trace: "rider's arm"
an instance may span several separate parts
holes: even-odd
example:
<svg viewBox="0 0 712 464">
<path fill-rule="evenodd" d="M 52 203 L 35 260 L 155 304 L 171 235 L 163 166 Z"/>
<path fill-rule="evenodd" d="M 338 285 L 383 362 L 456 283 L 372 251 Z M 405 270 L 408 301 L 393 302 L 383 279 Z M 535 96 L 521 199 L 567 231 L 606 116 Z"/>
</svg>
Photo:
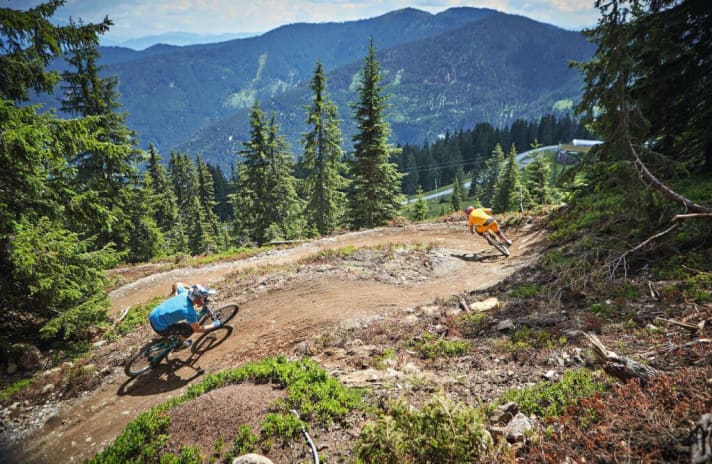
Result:
<svg viewBox="0 0 712 464">
<path fill-rule="evenodd" d="M 169 296 L 173 296 L 177 294 L 178 289 L 179 285 L 181 287 L 187 288 L 188 286 L 185 284 L 181 282 L 177 282 L 172 285 L 172 289 L 170 294 L 169 295 Z"/>
<path fill-rule="evenodd" d="M 197 322 L 195 322 L 191 324 L 191 328 L 192 328 L 194 332 L 201 333 L 207 332 L 213 328 L 213 327 L 212 323 L 206 326 L 202 326 Z"/>
</svg>

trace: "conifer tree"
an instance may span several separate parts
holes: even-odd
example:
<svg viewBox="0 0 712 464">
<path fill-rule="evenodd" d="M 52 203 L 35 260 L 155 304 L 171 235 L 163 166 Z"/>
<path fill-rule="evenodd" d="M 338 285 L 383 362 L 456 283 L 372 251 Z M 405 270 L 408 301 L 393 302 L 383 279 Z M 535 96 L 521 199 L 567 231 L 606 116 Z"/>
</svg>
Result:
<svg viewBox="0 0 712 464">
<path fill-rule="evenodd" d="M 213 250 L 226 247 L 226 245 L 215 209 L 217 203 L 214 192 L 214 182 L 211 174 L 206 165 L 201 160 L 199 154 L 196 158 L 197 184 L 197 198 L 202 218 L 206 223 L 205 228 L 206 246 Z"/>
<path fill-rule="evenodd" d="M 279 134 L 279 128 L 275 121 L 275 115 L 272 114 L 268 129 L 268 142 L 267 151 L 269 167 L 267 179 L 267 187 L 270 194 L 268 198 L 268 209 L 272 223 L 268 229 L 267 240 L 295 239 L 302 236 L 306 228 L 306 220 L 304 216 L 304 206 L 298 197 L 296 190 L 296 180 L 294 176 L 294 162 L 293 155 L 289 152 L 287 143 L 283 136 Z"/>
<path fill-rule="evenodd" d="M 238 171 L 238 190 L 235 196 L 235 214 L 238 235 L 244 235 L 261 244 L 271 240 L 296 238 L 303 233 L 305 223 L 302 209 L 297 196 L 293 171 L 293 163 L 287 150 L 284 138 L 280 136 L 273 116 L 269 124 L 264 121 L 264 116 L 257 101 L 254 102 L 250 119 L 251 133 L 250 140 L 244 143 L 241 152 L 243 160 Z"/>
<path fill-rule="evenodd" d="M 496 187 L 504 163 L 505 157 L 501 144 L 497 143 L 492 153 L 492 156 L 486 161 L 482 178 L 482 186 L 480 194 L 480 201 L 485 205 L 490 205 L 494 199 L 496 191 Z"/>
<path fill-rule="evenodd" d="M 506 162 L 495 188 L 495 194 L 492 203 L 493 210 L 499 212 L 518 210 L 522 210 L 531 203 L 529 193 L 522 182 L 521 175 L 516 159 L 516 146 L 512 145 Z"/>
<path fill-rule="evenodd" d="M 148 206 L 157 225 L 164 235 L 170 236 L 173 229 L 176 225 L 178 213 L 176 200 L 174 191 L 164 167 L 161 163 L 161 157 L 152 143 L 149 147 L 149 156 L 147 168 L 144 177 L 144 188 L 150 192 L 149 202 Z"/>
<path fill-rule="evenodd" d="M 357 133 L 353 136 L 354 148 L 353 159 L 350 166 L 351 186 L 348 195 L 352 227 L 359 228 L 383 225 L 396 216 L 399 210 L 402 197 L 400 193 L 400 183 L 403 175 L 397 171 L 397 165 L 390 162 L 390 158 L 397 151 L 387 143 L 390 127 L 383 117 L 386 106 L 386 98 L 383 94 L 381 67 L 376 58 L 372 39 L 360 76 L 359 99 L 354 106 L 355 111 L 354 116 Z"/>
<path fill-rule="evenodd" d="M 304 135 L 304 149 L 303 166 L 308 172 L 305 180 L 306 212 L 308 224 L 316 229 L 321 235 L 331 234 L 341 221 L 345 204 L 345 197 L 342 190 L 347 184 L 342 174 L 345 168 L 342 163 L 343 156 L 341 131 L 336 106 L 329 98 L 326 88 L 326 75 L 320 62 L 318 62 L 310 85 L 313 94 L 312 105 L 308 108 L 307 123 L 312 129 Z"/>
<path fill-rule="evenodd" d="M 26 11 L 0 8 L 0 26 L 3 38 L 0 43 L 0 165 L 0 254 L 0 324 L 11 337 L 36 336 L 39 326 L 41 335 L 51 338 L 77 339 L 85 337 L 90 326 L 105 320 L 108 299 L 104 291 L 106 279 L 102 269 L 117 263 L 117 256 L 111 248 L 97 247 L 92 238 L 72 231 L 72 209 L 92 194 L 78 191 L 73 181 L 74 171 L 68 160 L 76 152 L 84 152 L 102 141 L 95 121 L 84 118 L 60 120 L 50 113 L 38 113 L 36 108 L 20 104 L 28 99 L 30 90 L 51 93 L 60 75 L 47 69 L 50 61 L 61 58 L 62 47 L 70 46 L 80 36 L 85 37 L 106 31 L 111 24 L 107 18 L 100 24 L 54 26 L 50 19 L 62 2 L 57 0 L 41 4 Z"/>
<path fill-rule="evenodd" d="M 71 31 L 75 37 L 66 50 L 67 60 L 71 68 L 63 73 L 63 78 L 66 83 L 63 88 L 62 110 L 70 114 L 93 118 L 88 119 L 99 135 L 99 142 L 88 150 L 75 153 L 70 161 L 77 171 L 77 190 L 88 193 L 76 202 L 79 206 L 70 212 L 77 230 L 88 236 L 97 236 L 99 247 L 112 242 L 130 254 L 128 242 L 133 242 L 134 229 L 142 220 L 137 222 L 128 216 L 137 214 L 131 210 L 132 205 L 144 203 L 144 199 L 134 197 L 146 194 L 140 187 L 137 164 L 143 160 L 143 152 L 134 146 L 135 133 L 127 128 L 124 114 L 116 112 L 120 108 L 116 87 L 118 82 L 115 77 L 100 78 L 101 67 L 97 65 L 98 53 L 98 39 L 96 34 L 83 34 L 81 27 L 70 21 Z"/>
<path fill-rule="evenodd" d="M 422 221 L 427 219 L 429 211 L 428 205 L 424 198 L 424 193 L 422 187 L 418 186 L 416 193 L 417 197 L 413 207 L 413 215 L 415 221 Z"/>
<path fill-rule="evenodd" d="M 525 170 L 526 176 L 526 182 L 527 188 L 531 194 L 532 200 L 535 204 L 543 205 L 548 204 L 552 201 L 551 188 L 549 184 L 550 168 L 546 161 L 541 156 L 537 156 L 536 159 L 526 166 Z"/>
</svg>

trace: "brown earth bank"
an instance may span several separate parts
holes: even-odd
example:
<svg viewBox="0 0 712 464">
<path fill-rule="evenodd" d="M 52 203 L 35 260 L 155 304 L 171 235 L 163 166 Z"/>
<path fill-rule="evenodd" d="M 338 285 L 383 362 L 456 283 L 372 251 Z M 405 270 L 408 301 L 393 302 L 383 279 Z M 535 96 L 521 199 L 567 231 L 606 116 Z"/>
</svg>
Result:
<svg viewBox="0 0 712 464">
<path fill-rule="evenodd" d="M 482 239 L 470 235 L 463 221 L 376 229 L 310 241 L 244 260 L 145 275 L 111 292 L 114 313 L 167 294 L 174 281 L 200 282 L 218 290 L 216 305 L 231 301 L 240 304 L 240 312 L 227 326 L 196 339 L 192 349 L 175 353 L 161 368 L 137 379 L 128 379 L 121 368 L 130 355 L 153 335 L 147 326 L 119 340 L 99 346 L 88 361 L 93 376 L 81 379 L 85 391 L 78 395 L 51 388 L 42 391 L 42 402 L 10 405 L 3 417 L 3 443 L 14 460 L 31 463 L 80 462 L 90 458 L 111 443 L 130 421 L 142 412 L 180 394 L 208 374 L 281 353 L 291 359 L 309 356 L 348 386 L 368 386 L 374 399 L 404 398 L 417 405 L 438 390 L 469 404 L 491 401 L 508 389 L 529 385 L 547 378 L 560 378 L 566 370 L 584 363 L 586 341 L 575 335 L 595 323 L 576 314 L 577 299 L 554 306 L 549 298 L 518 305 L 515 298 L 502 310 L 508 287 L 538 284 L 530 266 L 547 246 L 545 229 L 537 218 L 529 218 L 506 232 L 514 241 L 511 258 L 503 258 Z M 209 456 L 217 437 L 241 424 L 256 425 L 271 403 L 283 393 L 268 386 L 242 385 L 216 390 L 172 412 L 170 449 L 177 450 L 180 444 L 199 445 L 204 455 Z M 451 359 L 424 359 L 405 349 L 386 367 L 373 362 L 394 341 L 429 332 L 441 337 L 459 336 L 454 317 L 476 302 L 501 308 L 467 355 Z M 506 336 L 507 325 L 543 327 L 570 340 L 564 345 L 517 355 L 502 349 L 497 340 Z M 361 421 L 354 417 L 353 426 L 311 431 L 319 450 L 335 458 L 349 456 Z M 307 462 L 310 456 L 308 447 L 274 448 L 268 456 L 276 463 Z M 644 338 L 602 332 L 602 340 L 633 352 L 649 349 Z M 127 267 L 125 281 L 131 280 L 130 274 L 145 271 Z M 61 395 L 72 397 L 62 402 Z"/>
</svg>

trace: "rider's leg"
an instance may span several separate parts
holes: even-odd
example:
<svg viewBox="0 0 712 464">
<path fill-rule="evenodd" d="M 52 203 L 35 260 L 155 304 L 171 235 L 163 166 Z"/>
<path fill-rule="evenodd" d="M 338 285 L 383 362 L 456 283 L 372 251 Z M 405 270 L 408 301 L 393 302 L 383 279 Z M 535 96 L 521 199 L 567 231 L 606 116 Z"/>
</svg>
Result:
<svg viewBox="0 0 712 464">
<path fill-rule="evenodd" d="M 498 235 L 500 239 L 504 241 L 508 246 L 511 246 L 513 242 L 506 237 L 500 229 L 496 221 L 491 224 L 491 226 L 492 230 Z"/>
</svg>

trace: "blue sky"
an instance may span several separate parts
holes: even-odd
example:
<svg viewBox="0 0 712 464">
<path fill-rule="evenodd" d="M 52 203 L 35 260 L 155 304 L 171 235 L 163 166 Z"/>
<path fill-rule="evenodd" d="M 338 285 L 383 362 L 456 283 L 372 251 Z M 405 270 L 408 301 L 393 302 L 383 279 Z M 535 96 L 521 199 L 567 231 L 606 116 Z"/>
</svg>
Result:
<svg viewBox="0 0 712 464">
<path fill-rule="evenodd" d="M 114 41 L 178 31 L 202 34 L 245 33 L 261 33 L 285 24 L 300 22 L 340 22 L 374 17 L 398 9 L 410 7 L 433 13 L 437 13 L 452 7 L 465 6 L 491 8 L 504 12 L 526 16 L 538 21 L 549 23 L 567 29 L 579 29 L 595 25 L 598 13 L 594 6 L 594 0 L 414 0 L 408 1 L 388 0 L 174 0 L 69 0 L 58 10 L 55 19 L 61 23 L 71 16 L 75 19 L 80 18 L 87 22 L 95 22 L 108 15 L 115 24 L 105 37 Z M 38 0 L 0 0 L 0 7 L 26 9 L 43 2 Z"/>
</svg>

